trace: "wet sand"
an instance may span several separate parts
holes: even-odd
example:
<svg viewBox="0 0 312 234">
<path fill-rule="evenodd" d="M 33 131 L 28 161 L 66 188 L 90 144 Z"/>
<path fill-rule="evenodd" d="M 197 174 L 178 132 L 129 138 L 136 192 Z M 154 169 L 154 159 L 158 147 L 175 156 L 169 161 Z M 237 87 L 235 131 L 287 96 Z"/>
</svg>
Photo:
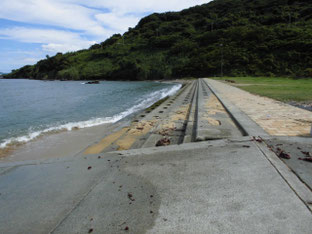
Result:
<svg viewBox="0 0 312 234">
<path fill-rule="evenodd" d="M 115 130 L 117 130 L 130 121 L 129 120 L 120 121 L 114 124 L 105 124 L 98 126 L 87 128 L 70 131 L 66 131 L 55 134 L 51 134 L 43 136 L 38 139 L 16 147 L 16 148 L 7 149 L 7 155 L 0 157 L 0 163 L 7 162 L 12 162 L 32 160 L 54 158 L 59 158 L 63 157 L 74 156 L 83 151 L 88 147 L 96 142 L 99 142 L 104 136 L 111 134 Z"/>
<path fill-rule="evenodd" d="M 100 152 L 113 142 L 121 137 L 125 132 L 129 132 L 126 138 L 118 141 L 117 143 L 119 147 L 115 150 L 121 150 L 130 148 L 131 146 L 137 138 L 147 133 L 151 127 L 147 124 L 143 126 L 136 126 L 143 123 L 131 123 L 133 119 L 145 112 L 145 110 L 142 110 L 127 117 L 113 124 L 105 124 L 98 126 L 75 130 L 49 134 L 29 142 L 0 150 L 0 163 L 43 159 L 69 157 L 74 156 L 80 153 L 89 154 L 95 154 Z M 185 83 L 180 81 L 181 82 L 170 81 L 170 83 Z"/>
</svg>

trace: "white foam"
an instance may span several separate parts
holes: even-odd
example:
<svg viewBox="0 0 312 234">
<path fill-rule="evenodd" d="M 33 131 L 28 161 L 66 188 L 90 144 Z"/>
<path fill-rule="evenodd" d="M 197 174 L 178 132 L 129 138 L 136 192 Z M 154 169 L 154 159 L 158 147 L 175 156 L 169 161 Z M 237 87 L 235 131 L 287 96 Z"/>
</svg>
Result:
<svg viewBox="0 0 312 234">
<path fill-rule="evenodd" d="M 21 143 L 25 143 L 33 140 L 44 134 L 65 130 L 66 131 L 70 131 L 77 128 L 81 129 L 84 128 L 96 126 L 104 124 L 114 123 L 134 113 L 144 109 L 150 106 L 154 103 L 168 96 L 171 96 L 177 92 L 181 88 L 182 84 L 177 84 L 172 87 L 166 88 L 149 94 L 144 96 L 138 100 L 136 104 L 130 108 L 118 114 L 111 117 L 95 118 L 85 121 L 75 122 L 71 122 L 64 124 L 56 126 L 48 127 L 43 130 L 39 131 L 33 131 L 30 129 L 28 134 L 23 136 L 9 138 L 4 140 L 0 145 L 0 148 L 4 148 L 9 145 L 14 144 Z"/>
</svg>

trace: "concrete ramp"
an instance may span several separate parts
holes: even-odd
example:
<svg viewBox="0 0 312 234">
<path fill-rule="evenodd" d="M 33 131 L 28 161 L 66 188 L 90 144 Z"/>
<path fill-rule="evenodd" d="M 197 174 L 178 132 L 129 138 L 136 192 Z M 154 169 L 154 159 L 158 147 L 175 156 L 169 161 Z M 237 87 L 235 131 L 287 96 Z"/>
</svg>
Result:
<svg viewBox="0 0 312 234">
<path fill-rule="evenodd" d="M 216 96 L 212 93 L 210 89 L 206 83 L 203 79 L 199 79 L 198 84 L 199 85 L 197 93 L 198 93 L 197 100 L 197 110 L 196 133 L 196 141 L 202 141 L 216 139 L 221 139 L 234 137 L 238 137 L 242 136 L 242 134 Z"/>
<path fill-rule="evenodd" d="M 310 139 L 295 138 L 274 138 L 270 136 L 238 108 L 215 89 L 215 82 L 205 79 L 189 82 L 175 95 L 157 103 L 135 118 L 130 126 L 121 127 L 77 156 L 61 159 L 4 164 L 0 164 L 0 233 L 167 233 L 247 233 L 296 233 L 300 234 L 311 233 L 312 227 L 312 198 L 310 172 L 310 153 L 311 143 Z M 292 155 L 291 159 L 280 160 L 273 151 L 279 152 L 284 151 Z M 166 139 L 172 145 L 165 147 L 152 147 Z M 302 159 L 303 152 L 308 158 Z M 187 143 L 195 141 L 203 142 Z"/>
<path fill-rule="evenodd" d="M 212 141 L 174 146 L 133 150 L 109 153 L 96 156 L 73 158 L 66 161 L 57 160 L 33 164 L 32 163 L 1 165 L 0 188 L 0 233 L 141 233 L 309 233 L 312 229 L 312 216 L 305 200 L 300 197 L 266 157 L 277 157 L 263 150 L 264 144 L 252 141 L 248 138 L 243 138 L 240 142 L 227 140 Z M 308 195 L 304 199 L 311 199 L 311 191 L 306 190 Z M 298 180 L 298 187 L 305 186 Z"/>
</svg>

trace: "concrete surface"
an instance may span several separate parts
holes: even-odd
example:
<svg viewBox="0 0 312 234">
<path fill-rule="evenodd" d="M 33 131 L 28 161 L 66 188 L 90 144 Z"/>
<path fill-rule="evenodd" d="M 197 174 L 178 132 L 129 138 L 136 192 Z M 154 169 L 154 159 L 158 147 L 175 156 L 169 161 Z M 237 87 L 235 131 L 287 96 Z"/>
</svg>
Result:
<svg viewBox="0 0 312 234">
<path fill-rule="evenodd" d="M 167 100 L 156 108 L 140 114 L 125 133 L 106 147 L 99 147 L 99 153 L 87 154 L 81 153 L 75 156 L 61 159 L 38 160 L 12 163 L 0 163 L 0 233 L 213 233 L 312 233 L 312 191 L 307 185 L 311 185 L 311 163 L 298 161 L 299 148 L 308 152 L 312 145 L 311 138 L 276 138 L 269 135 L 214 87 L 215 83 L 208 80 L 200 80 L 188 84 L 177 94 Z M 177 144 L 194 141 L 199 137 L 205 139 L 228 138 L 226 139 L 162 147 L 140 148 L 153 146 L 164 136 L 170 137 L 173 143 Z M 271 150 L 278 145 L 294 157 L 290 160 L 280 160 Z M 126 151 L 111 152 L 127 142 L 130 150 Z M 140 122 L 144 122 L 151 129 L 140 131 Z M 168 133 L 164 134 L 159 132 L 170 129 Z M 104 138 L 99 144 L 107 144 Z M 261 134 L 262 138 L 252 138 Z M 216 121 L 222 124 L 215 125 Z"/>
<path fill-rule="evenodd" d="M 196 131 L 196 141 L 200 141 L 216 139 L 221 139 L 242 136 L 241 132 L 239 130 L 226 111 L 222 105 L 208 87 L 203 79 L 199 79 L 198 84 L 197 108 L 197 112 Z"/>
<path fill-rule="evenodd" d="M 281 158 L 281 160 L 291 168 L 297 176 L 301 178 L 303 182 L 309 186 L 312 190 L 312 162 L 305 161 L 300 159 L 306 158 L 308 156 L 302 152 L 309 152 L 312 158 L 312 141 L 310 138 L 294 137 L 272 137 L 268 139 L 265 139 L 266 142 L 278 156 L 280 149 L 290 155 L 290 159 Z"/>
<path fill-rule="evenodd" d="M 191 104 L 189 115 L 188 117 L 189 117 L 186 122 L 186 126 L 183 141 L 183 143 L 187 143 L 194 142 L 195 140 L 196 130 L 197 112 L 197 106 L 198 88 L 198 82 L 196 82 L 194 87 L 194 91 L 192 99 Z"/>
<path fill-rule="evenodd" d="M 106 153 L 99 158 L 95 156 L 72 158 L 64 162 L 60 160 L 51 160 L 47 163 L 10 165 L 1 164 L 2 169 L 8 167 L 13 168 L 0 176 L 0 233 L 88 233 L 91 229 L 93 233 L 125 233 L 128 226 L 128 233 L 309 233 L 312 229 L 312 215 L 306 205 L 290 187 L 259 149 L 256 143 L 245 138 L 238 140 L 224 140 L 165 147 Z"/>
<path fill-rule="evenodd" d="M 131 124 L 125 127 L 125 131 L 123 132 L 117 137 L 113 139 L 109 136 L 111 141 L 108 145 L 108 139 L 103 139 L 95 144 L 90 146 L 84 153 L 87 154 L 91 154 L 109 152 L 117 150 L 134 149 L 144 147 L 151 147 L 155 146 L 158 140 L 162 139 L 165 135 L 170 138 L 172 144 L 177 144 L 182 143 L 185 129 L 185 123 L 187 120 L 182 116 L 177 116 L 177 113 L 185 112 L 186 116 L 188 113 L 188 106 L 192 101 L 192 96 L 194 92 L 195 81 L 192 82 L 187 82 L 183 88 L 177 93 L 153 108 L 149 108 L 136 116 Z M 159 134 L 159 132 L 164 132 L 167 134 Z M 110 134 L 118 134 L 119 132 Z"/>
<path fill-rule="evenodd" d="M 259 126 L 267 132 L 268 134 L 276 136 L 311 136 L 310 133 L 312 121 L 312 112 L 299 108 L 290 105 L 270 98 L 253 94 L 233 86 L 238 84 L 231 84 L 231 85 L 218 81 L 210 79 L 205 79 L 213 89 L 223 96 L 223 97 L 227 102 L 231 102 L 235 107 L 243 112 Z M 253 136 L 257 134 L 249 134 Z"/>
<path fill-rule="evenodd" d="M 244 134 L 242 135 L 247 136 L 247 135 L 252 136 L 268 136 L 267 132 L 266 132 L 255 122 L 245 113 L 235 105 L 229 100 L 226 98 L 224 94 L 218 91 L 215 87 L 216 84 L 220 84 L 213 80 L 209 79 L 204 79 L 204 80 L 209 86 L 213 93 L 217 96 L 219 100 L 231 116 L 236 124 L 241 128 Z"/>
<path fill-rule="evenodd" d="M 73 131 L 66 131 L 55 134 L 46 135 L 37 140 L 29 142 L 18 147 L 12 151 L 12 153 L 5 157 L 0 157 L 0 163 L 35 160 L 64 157 L 73 156 L 79 153 L 91 144 L 93 144 L 100 139 L 107 133 L 107 134 L 127 124 L 129 120 L 124 120 L 114 124 L 106 124 L 99 126 L 81 129 Z"/>
<path fill-rule="evenodd" d="M 171 100 L 168 100 L 159 107 L 156 111 L 163 111 L 162 116 L 160 120 L 144 143 L 141 147 L 144 148 L 150 147 L 154 147 L 158 141 L 165 137 L 170 139 L 170 144 L 179 144 L 183 142 L 184 134 L 186 127 L 193 98 L 196 88 L 196 82 L 194 81 L 187 87 L 175 97 Z"/>
</svg>

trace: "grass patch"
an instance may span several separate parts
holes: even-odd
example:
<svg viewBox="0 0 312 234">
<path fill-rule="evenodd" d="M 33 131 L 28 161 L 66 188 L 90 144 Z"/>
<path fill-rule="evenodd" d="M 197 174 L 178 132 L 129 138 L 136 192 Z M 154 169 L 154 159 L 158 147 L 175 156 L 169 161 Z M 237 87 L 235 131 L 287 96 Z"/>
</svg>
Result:
<svg viewBox="0 0 312 234">
<path fill-rule="evenodd" d="M 312 79 L 301 79 L 281 78 L 259 77 L 227 77 L 225 78 L 212 78 L 212 79 L 225 81 L 226 80 L 230 80 L 236 82 L 232 84 L 246 91 L 263 96 L 269 97 L 277 100 L 286 102 L 290 101 L 307 102 L 312 102 Z"/>
</svg>

